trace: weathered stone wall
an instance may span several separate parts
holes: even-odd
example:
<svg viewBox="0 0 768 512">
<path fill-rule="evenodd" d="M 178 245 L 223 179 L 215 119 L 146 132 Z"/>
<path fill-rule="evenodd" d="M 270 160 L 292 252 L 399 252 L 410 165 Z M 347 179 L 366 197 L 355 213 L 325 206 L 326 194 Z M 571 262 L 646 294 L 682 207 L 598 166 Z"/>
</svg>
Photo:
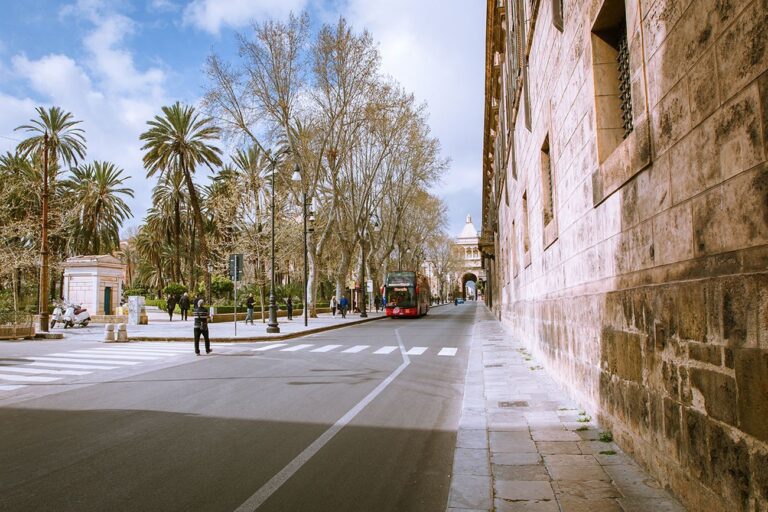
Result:
<svg viewBox="0 0 768 512">
<path fill-rule="evenodd" d="M 531 130 L 524 127 L 525 102 L 521 99 L 513 139 L 517 169 L 508 164 L 505 190 L 499 191 L 495 255 L 491 274 L 495 311 L 545 362 L 549 371 L 598 414 L 600 420 L 611 428 L 618 442 L 694 510 L 768 511 L 768 160 L 768 0 L 642 0 L 625 2 L 632 85 L 633 133 L 612 151 L 599 127 L 604 106 L 598 91 L 603 56 L 595 55 L 592 29 L 604 1 L 566 0 L 563 32 L 552 25 L 552 1 L 539 3 L 535 13 L 529 64 Z M 552 172 L 556 234 L 544 230 L 541 145 L 547 138 Z M 528 225 L 530 256 L 524 255 L 524 226 Z"/>
</svg>

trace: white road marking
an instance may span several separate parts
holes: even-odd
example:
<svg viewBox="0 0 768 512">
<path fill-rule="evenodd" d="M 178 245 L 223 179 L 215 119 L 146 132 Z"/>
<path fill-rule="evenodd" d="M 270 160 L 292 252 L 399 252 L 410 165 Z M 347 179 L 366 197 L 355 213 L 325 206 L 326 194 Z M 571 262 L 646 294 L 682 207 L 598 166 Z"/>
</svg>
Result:
<svg viewBox="0 0 768 512">
<path fill-rule="evenodd" d="M 79 351 L 74 351 L 67 353 L 61 353 L 49 354 L 52 356 L 61 356 L 65 357 L 72 356 L 81 357 L 81 356 L 106 358 L 115 359 L 130 359 L 147 361 L 161 359 L 160 357 L 156 356 L 133 355 L 127 354 L 109 354 L 102 352 L 98 352 L 94 350 L 83 350 Z"/>
<path fill-rule="evenodd" d="M 367 345 L 357 345 L 343 351 L 341 352 L 344 353 L 357 353 L 370 347 Z"/>
<path fill-rule="evenodd" d="M 59 363 L 39 362 L 33 362 L 28 364 L 31 366 L 40 366 L 50 368 L 59 368 L 82 369 L 105 370 L 109 370 L 119 368 L 112 366 L 88 365 L 78 364 L 63 364 Z"/>
<path fill-rule="evenodd" d="M 14 375 L 4 374 L 0 373 L 0 380 L 14 381 L 23 382 L 52 382 L 61 379 L 53 377 L 42 377 L 23 375 Z"/>
<path fill-rule="evenodd" d="M 385 346 L 374 352 L 374 354 L 389 354 L 391 353 L 399 347 L 396 346 Z"/>
<path fill-rule="evenodd" d="M 270 350 L 281 347 L 287 346 L 289 344 L 283 343 L 278 343 L 276 344 L 272 344 L 252 349 L 250 350 L 255 351 L 265 351 Z"/>
<path fill-rule="evenodd" d="M 13 367 L 0 367 L 0 371 L 5 372 L 17 373 L 36 374 L 65 375 L 87 375 L 92 372 L 67 370 L 52 370 L 25 366 L 23 367 L 15 366 Z"/>
<path fill-rule="evenodd" d="M 457 352 L 457 348 L 449 347 L 444 347 L 439 351 L 438 356 L 455 356 Z"/>
<path fill-rule="evenodd" d="M 406 354 L 411 355 L 420 355 L 424 353 L 427 349 L 427 347 L 412 347 L 411 349 L 406 352 Z"/>
<path fill-rule="evenodd" d="M 281 351 L 286 351 L 293 352 L 305 349 L 314 346 L 314 344 L 299 344 L 301 345 L 290 346 L 292 347 L 282 349 Z"/>
<path fill-rule="evenodd" d="M 181 351 L 175 351 L 146 348 L 148 349 L 140 348 L 124 348 L 116 349 L 105 347 L 96 348 L 91 350 L 98 351 L 101 353 L 108 353 L 112 352 L 121 354 L 126 353 L 132 354 L 135 353 L 139 354 L 173 356 L 189 352 L 188 349 Z"/>
<path fill-rule="evenodd" d="M 131 365 L 140 364 L 139 362 L 112 360 L 103 360 L 91 358 L 83 356 L 77 358 L 69 357 L 59 357 L 37 356 L 32 357 L 28 357 L 24 358 L 36 361 L 40 361 L 82 363 L 106 364 L 113 365 Z"/>
<path fill-rule="evenodd" d="M 27 387 L 24 385 L 0 385 L 0 391 L 11 391 L 17 389 Z"/>
<path fill-rule="evenodd" d="M 342 346 L 337 344 L 338 345 L 330 344 L 332 345 L 328 345 L 312 350 L 310 351 L 312 352 L 328 352 Z"/>
<path fill-rule="evenodd" d="M 404 362 L 373 390 L 298 455 L 241 505 L 234 512 L 253 512 L 260 506 L 320 450 L 343 428 L 358 414 L 390 385 L 410 363 L 397 330 L 395 330 Z"/>
</svg>

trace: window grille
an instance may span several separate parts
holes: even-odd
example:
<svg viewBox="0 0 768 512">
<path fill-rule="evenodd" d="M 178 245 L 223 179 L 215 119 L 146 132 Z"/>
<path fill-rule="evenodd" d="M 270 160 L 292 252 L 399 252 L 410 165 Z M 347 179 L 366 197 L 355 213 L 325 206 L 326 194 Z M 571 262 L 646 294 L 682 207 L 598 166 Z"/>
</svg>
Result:
<svg viewBox="0 0 768 512">
<path fill-rule="evenodd" d="M 632 108 L 629 53 L 626 33 L 623 33 L 619 42 L 617 60 L 619 80 L 620 103 L 622 120 L 624 131 L 624 138 L 628 137 L 633 130 Z"/>
</svg>

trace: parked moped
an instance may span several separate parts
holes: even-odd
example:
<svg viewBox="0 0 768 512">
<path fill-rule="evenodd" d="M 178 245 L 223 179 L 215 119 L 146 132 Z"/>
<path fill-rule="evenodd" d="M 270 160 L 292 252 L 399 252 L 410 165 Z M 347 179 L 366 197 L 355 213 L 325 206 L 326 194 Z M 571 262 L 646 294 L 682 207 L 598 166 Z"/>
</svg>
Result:
<svg viewBox="0 0 768 512">
<path fill-rule="evenodd" d="M 52 313 L 51 318 L 50 328 L 54 328 L 57 322 L 64 323 L 63 317 L 64 313 L 64 305 L 61 303 L 57 303 Z"/>
<path fill-rule="evenodd" d="M 63 318 L 65 328 L 77 326 L 86 327 L 91 319 L 90 315 L 86 308 L 83 308 L 79 305 L 69 304 L 66 309 Z"/>
</svg>

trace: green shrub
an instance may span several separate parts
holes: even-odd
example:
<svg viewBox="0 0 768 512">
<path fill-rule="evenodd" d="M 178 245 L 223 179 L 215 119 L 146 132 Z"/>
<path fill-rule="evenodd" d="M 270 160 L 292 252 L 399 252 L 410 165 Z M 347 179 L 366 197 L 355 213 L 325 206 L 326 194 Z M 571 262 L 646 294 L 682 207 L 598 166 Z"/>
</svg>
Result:
<svg viewBox="0 0 768 512">
<path fill-rule="evenodd" d="M 188 291 L 188 289 L 185 285 L 178 283 L 170 283 L 165 287 L 163 291 L 166 296 L 174 295 L 180 297 L 184 293 Z"/>
</svg>

